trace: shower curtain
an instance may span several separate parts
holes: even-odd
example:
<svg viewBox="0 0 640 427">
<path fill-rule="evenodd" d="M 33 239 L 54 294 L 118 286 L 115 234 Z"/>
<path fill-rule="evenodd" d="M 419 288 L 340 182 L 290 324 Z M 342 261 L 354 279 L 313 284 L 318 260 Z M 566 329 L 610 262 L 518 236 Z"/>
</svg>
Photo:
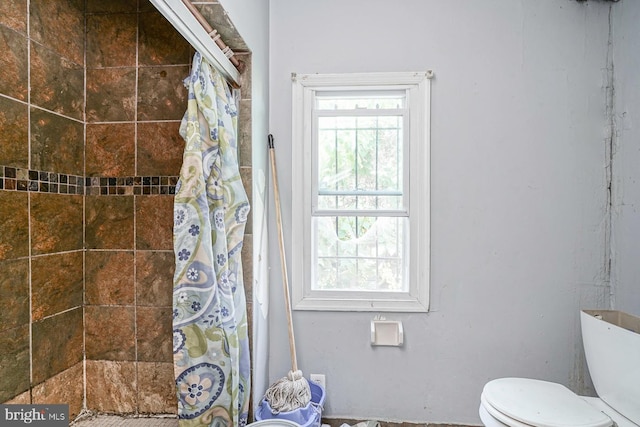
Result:
<svg viewBox="0 0 640 427">
<path fill-rule="evenodd" d="M 250 392 L 250 369 L 246 306 L 241 263 L 241 252 L 244 230 L 249 210 L 248 199 L 240 178 L 237 154 L 237 109 L 230 89 L 219 73 L 197 52 L 193 60 L 191 75 L 184 81 L 189 90 L 187 110 L 181 123 L 180 132 L 186 143 L 180 177 L 176 190 L 174 205 L 174 247 L 176 267 L 174 278 L 173 305 L 173 347 L 179 422 L 180 427 L 214 426 L 227 427 L 246 425 Z"/>
</svg>

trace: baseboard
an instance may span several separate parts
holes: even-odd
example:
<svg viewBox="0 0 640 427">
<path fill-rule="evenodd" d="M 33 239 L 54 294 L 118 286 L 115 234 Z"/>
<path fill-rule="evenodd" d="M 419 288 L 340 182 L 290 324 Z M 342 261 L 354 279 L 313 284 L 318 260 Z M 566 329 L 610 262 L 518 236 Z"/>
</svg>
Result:
<svg viewBox="0 0 640 427">
<path fill-rule="evenodd" d="M 454 424 L 424 423 L 404 422 L 394 422 L 377 420 L 381 427 L 477 427 L 477 426 Z M 339 427 L 345 424 L 352 426 L 360 422 L 367 421 L 369 420 L 348 419 L 338 418 L 322 417 L 322 424 L 326 424 L 332 427 Z"/>
</svg>

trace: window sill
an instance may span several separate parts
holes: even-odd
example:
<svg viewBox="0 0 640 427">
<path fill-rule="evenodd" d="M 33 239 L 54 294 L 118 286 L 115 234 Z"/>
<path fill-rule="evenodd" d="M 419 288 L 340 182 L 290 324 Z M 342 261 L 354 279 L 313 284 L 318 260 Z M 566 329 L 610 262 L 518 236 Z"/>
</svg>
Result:
<svg viewBox="0 0 640 427">
<path fill-rule="evenodd" d="M 417 298 L 410 298 L 402 299 L 398 298 L 388 299 L 365 299 L 361 298 L 355 299 L 341 298 L 309 297 L 305 297 L 298 300 L 294 303 L 294 310 L 303 311 L 333 311 L 366 312 L 428 312 L 428 306 Z"/>
</svg>

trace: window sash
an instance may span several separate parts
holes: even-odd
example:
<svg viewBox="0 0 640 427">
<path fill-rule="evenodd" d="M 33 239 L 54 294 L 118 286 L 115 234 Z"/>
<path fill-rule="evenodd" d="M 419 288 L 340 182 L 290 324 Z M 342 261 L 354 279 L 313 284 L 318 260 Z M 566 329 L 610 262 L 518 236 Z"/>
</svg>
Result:
<svg viewBox="0 0 640 427">
<path fill-rule="evenodd" d="M 368 218 L 358 215 L 356 216 L 334 216 L 335 221 L 323 221 L 317 217 L 312 220 L 312 235 L 311 292 L 323 292 L 337 291 L 344 294 L 349 292 L 356 293 L 365 292 L 380 296 L 385 295 L 407 293 L 410 287 L 409 268 L 408 262 L 410 247 L 409 221 L 405 219 L 395 221 L 393 217 L 376 217 L 376 222 L 370 222 L 364 233 L 362 227 Z M 346 227 L 352 232 L 345 240 L 341 234 L 344 229 L 339 220 L 350 220 L 352 228 Z M 321 268 L 322 260 L 326 260 L 334 264 L 328 271 Z M 359 288 L 349 286 L 354 283 L 366 285 Z M 385 280 L 389 289 L 380 289 Z M 321 278 L 325 280 L 325 285 L 320 285 Z M 362 276 L 369 276 L 365 281 Z"/>
<path fill-rule="evenodd" d="M 325 110 L 311 109 L 311 141 L 312 149 L 311 154 L 312 158 L 311 167 L 311 192 L 312 196 L 311 211 L 312 216 L 328 216 L 340 213 L 347 215 L 358 215 L 377 216 L 409 216 L 410 172 L 410 147 L 411 143 L 410 120 L 410 111 L 407 107 L 400 109 L 362 109 L 340 110 Z M 361 190 L 319 190 L 319 168 L 318 164 L 319 158 L 319 118 L 324 117 L 402 117 L 402 187 L 398 192 L 389 191 Z M 374 196 L 393 195 L 402 195 L 402 207 L 397 209 L 319 209 L 318 197 L 322 195 L 351 196 L 363 196 L 370 195 Z M 323 93 L 315 90 L 313 94 L 314 99 Z M 366 90 L 362 92 L 366 94 L 381 92 L 370 92 Z M 350 95 L 358 91 L 349 91 Z M 405 100 L 409 95 L 405 94 Z"/>
</svg>

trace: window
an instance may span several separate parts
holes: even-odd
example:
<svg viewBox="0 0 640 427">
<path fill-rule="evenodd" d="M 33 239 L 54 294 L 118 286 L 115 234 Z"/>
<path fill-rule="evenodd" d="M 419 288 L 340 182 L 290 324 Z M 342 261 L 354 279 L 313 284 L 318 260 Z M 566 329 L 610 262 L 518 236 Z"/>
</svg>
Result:
<svg viewBox="0 0 640 427">
<path fill-rule="evenodd" d="M 429 165 L 429 109 L 431 72 L 416 73 L 322 74 L 293 75 L 293 134 L 292 155 L 293 199 L 292 291 L 294 308 L 305 310 L 394 311 L 427 311 L 429 291 Z"/>
</svg>

